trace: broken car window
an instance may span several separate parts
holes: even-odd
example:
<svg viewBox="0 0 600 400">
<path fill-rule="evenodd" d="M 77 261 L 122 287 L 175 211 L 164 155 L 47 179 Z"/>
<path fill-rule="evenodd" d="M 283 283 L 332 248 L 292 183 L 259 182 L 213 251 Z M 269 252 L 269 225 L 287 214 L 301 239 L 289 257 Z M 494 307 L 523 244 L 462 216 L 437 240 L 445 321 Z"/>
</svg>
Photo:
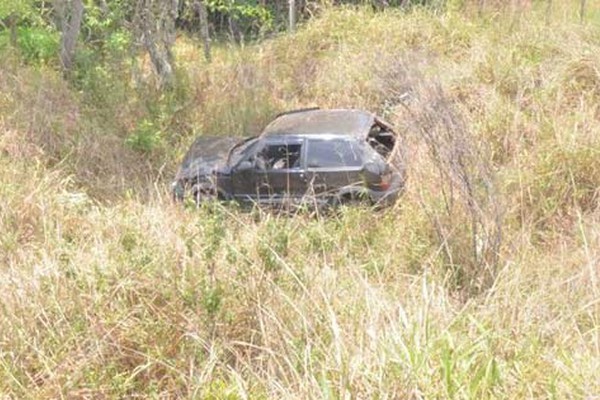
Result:
<svg viewBox="0 0 600 400">
<path fill-rule="evenodd" d="M 354 140 L 343 140 L 337 139 L 331 140 L 315 139 L 311 139 L 308 143 L 307 166 L 311 168 L 359 167 L 363 164 L 362 150 L 358 142 Z"/>
<path fill-rule="evenodd" d="M 372 148 L 376 150 L 380 155 L 387 159 L 390 153 L 393 149 L 395 142 L 395 138 L 393 133 L 387 129 L 377 124 L 372 126 L 368 136 L 368 142 Z"/>
<path fill-rule="evenodd" d="M 271 170 L 292 169 L 300 168 L 301 148 L 301 144 L 295 144 L 284 143 L 280 144 L 275 144 L 267 145 L 257 156 L 257 166 L 261 169 Z"/>
</svg>

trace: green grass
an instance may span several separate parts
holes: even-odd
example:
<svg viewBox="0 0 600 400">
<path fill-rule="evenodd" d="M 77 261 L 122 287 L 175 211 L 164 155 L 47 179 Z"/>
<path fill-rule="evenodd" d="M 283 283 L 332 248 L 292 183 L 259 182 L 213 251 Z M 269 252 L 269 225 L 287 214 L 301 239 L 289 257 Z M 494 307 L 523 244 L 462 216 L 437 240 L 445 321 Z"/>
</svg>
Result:
<svg viewBox="0 0 600 400">
<path fill-rule="evenodd" d="M 546 20 L 542 6 L 518 17 L 508 12 L 478 17 L 469 11 L 432 14 L 426 10 L 373 12 L 362 8 L 327 9 L 296 32 L 244 47 L 216 46 L 212 64 L 204 63 L 201 50 L 193 40 L 180 37 L 176 51 L 183 87 L 168 95 L 157 93 L 146 80 L 143 59 L 136 78 L 99 64 L 105 80 L 89 87 L 82 80 L 68 84 L 49 66 L 24 65 L 17 54 L 9 54 L 0 65 L 0 397 L 18 398 L 344 398 L 592 398 L 600 393 L 600 207 L 598 91 L 598 28 L 590 21 L 581 25 L 566 1 Z M 385 115 L 403 134 L 410 183 L 397 206 L 378 212 L 356 206 L 328 216 L 286 216 L 219 205 L 197 208 L 172 204 L 166 189 L 181 156 L 196 134 L 256 134 L 277 111 L 316 104 L 327 107 L 364 107 Z M 154 140 L 133 146 L 131 137 L 149 134 Z M 412 94 L 408 104 L 399 100 L 406 91 Z"/>
</svg>

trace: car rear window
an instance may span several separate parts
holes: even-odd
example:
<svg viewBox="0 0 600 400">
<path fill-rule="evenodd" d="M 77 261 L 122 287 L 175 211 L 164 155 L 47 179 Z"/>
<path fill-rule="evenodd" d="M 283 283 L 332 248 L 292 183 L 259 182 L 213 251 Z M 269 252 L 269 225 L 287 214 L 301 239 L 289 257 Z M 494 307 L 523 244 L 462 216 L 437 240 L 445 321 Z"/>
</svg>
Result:
<svg viewBox="0 0 600 400">
<path fill-rule="evenodd" d="M 308 141 L 307 156 L 307 164 L 308 168 L 327 168 L 350 167 L 360 167 L 363 163 L 361 146 L 356 140 L 334 139 L 325 140 L 321 139 L 312 139 Z"/>
</svg>

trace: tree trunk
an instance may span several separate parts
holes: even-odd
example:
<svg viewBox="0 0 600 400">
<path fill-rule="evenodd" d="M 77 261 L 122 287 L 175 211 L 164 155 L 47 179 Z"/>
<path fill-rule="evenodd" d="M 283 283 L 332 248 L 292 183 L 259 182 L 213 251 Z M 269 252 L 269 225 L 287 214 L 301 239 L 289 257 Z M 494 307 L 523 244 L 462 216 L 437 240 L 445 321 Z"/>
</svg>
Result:
<svg viewBox="0 0 600 400">
<path fill-rule="evenodd" d="M 8 28 L 10 32 L 10 45 L 13 47 L 17 47 L 18 32 L 17 31 L 17 17 L 15 14 L 11 14 L 8 19 Z"/>
<path fill-rule="evenodd" d="M 479 0 L 478 3 L 478 12 L 479 16 L 482 16 L 485 8 L 485 0 Z"/>
<path fill-rule="evenodd" d="M 149 55 L 155 71 L 159 78 L 159 83 L 161 87 L 172 87 L 174 83 L 174 74 L 170 59 L 171 58 L 167 52 L 161 50 L 152 35 L 147 32 L 143 36 L 143 43 Z"/>
<path fill-rule="evenodd" d="M 201 39 L 203 43 L 204 55 L 207 62 L 211 62 L 210 38 L 208 22 L 208 15 L 206 7 L 203 1 L 199 0 L 195 0 L 193 4 L 195 10 L 198 15 L 200 22 L 200 33 Z"/>
<path fill-rule="evenodd" d="M 178 0 L 141 0 L 138 2 L 137 17 L 138 17 L 137 26 L 142 44 L 148 53 L 154 69 L 159 78 L 159 85 L 163 88 L 172 88 L 175 80 L 173 64 L 173 55 L 171 50 L 176 38 L 175 21 L 178 11 Z"/>
<path fill-rule="evenodd" d="M 389 7 L 389 3 L 388 0 L 377 0 L 373 2 L 373 7 L 378 11 L 382 11 Z M 401 4 L 405 2 L 402 1 L 400 4 L 401 7 L 403 7 L 403 4 Z"/>
<path fill-rule="evenodd" d="M 59 3 L 61 19 L 61 35 L 60 58 L 61 64 L 64 72 L 68 74 L 71 71 L 78 37 L 80 32 L 84 9 L 83 0 L 64 0 Z"/>
<path fill-rule="evenodd" d="M 244 37 L 243 33 L 240 29 L 238 24 L 235 18 L 230 14 L 227 18 L 228 22 L 229 30 L 231 38 L 234 42 L 239 43 L 243 43 L 244 41 Z"/>
<path fill-rule="evenodd" d="M 296 23 L 296 7 L 295 0 L 288 0 L 289 4 L 289 11 L 288 9 L 289 15 L 289 29 L 290 33 L 295 31 Z"/>
<path fill-rule="evenodd" d="M 552 0 L 547 0 L 546 11 L 546 22 L 549 23 L 551 19 L 552 11 Z"/>
</svg>

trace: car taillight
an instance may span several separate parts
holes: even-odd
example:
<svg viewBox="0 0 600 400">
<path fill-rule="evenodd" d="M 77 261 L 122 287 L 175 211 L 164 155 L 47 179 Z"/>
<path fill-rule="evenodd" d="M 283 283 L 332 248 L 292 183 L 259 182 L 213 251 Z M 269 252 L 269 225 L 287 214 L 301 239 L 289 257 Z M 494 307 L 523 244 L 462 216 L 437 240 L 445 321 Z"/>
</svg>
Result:
<svg viewBox="0 0 600 400">
<path fill-rule="evenodd" d="M 380 191 L 387 191 L 390 187 L 391 186 L 392 174 L 388 172 L 384 174 L 379 176 L 380 179 L 378 183 L 374 183 L 370 185 L 373 190 Z"/>
<path fill-rule="evenodd" d="M 392 176 L 392 174 L 388 172 L 388 173 L 385 174 L 381 176 L 381 181 L 379 185 L 382 191 L 385 191 L 389 189 L 390 187 L 391 180 Z"/>
</svg>

